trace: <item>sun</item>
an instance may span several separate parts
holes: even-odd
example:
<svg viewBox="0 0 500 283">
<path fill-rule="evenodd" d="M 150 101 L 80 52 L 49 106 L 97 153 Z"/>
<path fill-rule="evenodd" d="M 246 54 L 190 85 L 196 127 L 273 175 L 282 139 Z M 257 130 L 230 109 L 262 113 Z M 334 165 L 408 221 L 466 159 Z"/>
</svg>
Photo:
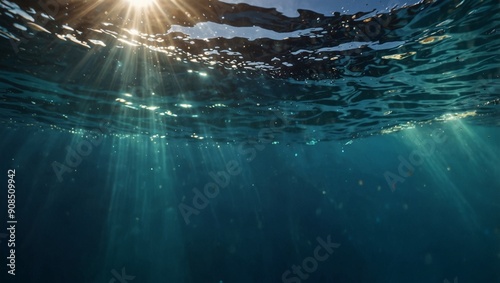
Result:
<svg viewBox="0 0 500 283">
<path fill-rule="evenodd" d="M 155 0 L 127 0 L 127 3 L 128 1 L 130 5 L 138 8 L 142 7 L 146 7 L 149 6 L 155 2 Z"/>
</svg>

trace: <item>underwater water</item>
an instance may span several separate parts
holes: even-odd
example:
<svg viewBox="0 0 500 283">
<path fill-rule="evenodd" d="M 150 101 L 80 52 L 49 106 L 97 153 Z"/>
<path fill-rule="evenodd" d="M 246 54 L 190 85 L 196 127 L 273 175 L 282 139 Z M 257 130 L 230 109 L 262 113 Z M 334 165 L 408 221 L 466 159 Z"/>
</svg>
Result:
<svg viewBox="0 0 500 283">
<path fill-rule="evenodd" d="M 346 1 L 174 0 L 108 0 L 94 1 L 70 0 L 0 1 L 0 173 L 0 220 L 1 282 L 169 282 L 180 283 L 313 282 L 420 282 L 500 282 L 500 3 L 496 0 Z"/>
</svg>

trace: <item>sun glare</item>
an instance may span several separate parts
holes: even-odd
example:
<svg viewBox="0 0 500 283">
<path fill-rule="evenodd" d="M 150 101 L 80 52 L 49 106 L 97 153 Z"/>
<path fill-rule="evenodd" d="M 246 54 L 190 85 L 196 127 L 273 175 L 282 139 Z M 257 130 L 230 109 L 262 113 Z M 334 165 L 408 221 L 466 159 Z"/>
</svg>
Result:
<svg viewBox="0 0 500 283">
<path fill-rule="evenodd" d="M 131 6 L 138 7 L 146 7 L 154 3 L 156 1 L 154 0 L 127 0 L 130 4 Z"/>
</svg>

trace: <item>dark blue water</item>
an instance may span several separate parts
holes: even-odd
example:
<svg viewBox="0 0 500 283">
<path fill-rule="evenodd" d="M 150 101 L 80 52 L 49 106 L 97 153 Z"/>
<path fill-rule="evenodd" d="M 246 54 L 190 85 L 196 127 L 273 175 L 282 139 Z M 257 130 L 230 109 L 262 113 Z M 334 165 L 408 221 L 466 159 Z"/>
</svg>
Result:
<svg viewBox="0 0 500 283">
<path fill-rule="evenodd" d="M 366 3 L 263 3 L 207 0 L 159 1 L 139 8 L 125 1 L 52 1 L 0 1 L 0 168 L 2 183 L 0 193 L 0 248 L 2 260 L 0 282 L 237 282 L 445 282 L 500 282 L 500 95 L 499 1 L 427 1 L 394 7 L 394 2 Z"/>
</svg>

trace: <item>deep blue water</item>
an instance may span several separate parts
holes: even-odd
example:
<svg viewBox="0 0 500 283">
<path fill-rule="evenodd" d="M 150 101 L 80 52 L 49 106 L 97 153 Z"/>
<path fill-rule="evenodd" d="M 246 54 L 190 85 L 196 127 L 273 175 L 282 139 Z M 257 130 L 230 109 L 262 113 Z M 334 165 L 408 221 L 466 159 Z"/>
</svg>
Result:
<svg viewBox="0 0 500 283">
<path fill-rule="evenodd" d="M 277 2 L 269 4 L 223 2 L 214 0 L 159 1 L 140 8 L 123 1 L 53 1 L 0 1 L 0 168 L 2 183 L 0 193 L 0 282 L 191 282 L 212 283 L 281 282 L 285 283 L 360 282 L 500 282 L 500 123 L 499 116 L 500 58 L 499 1 L 426 1 L 393 7 L 395 2 L 345 3 L 345 10 L 336 10 L 340 2 L 318 4 Z M 8 265 L 15 248 L 15 273 Z"/>
</svg>

